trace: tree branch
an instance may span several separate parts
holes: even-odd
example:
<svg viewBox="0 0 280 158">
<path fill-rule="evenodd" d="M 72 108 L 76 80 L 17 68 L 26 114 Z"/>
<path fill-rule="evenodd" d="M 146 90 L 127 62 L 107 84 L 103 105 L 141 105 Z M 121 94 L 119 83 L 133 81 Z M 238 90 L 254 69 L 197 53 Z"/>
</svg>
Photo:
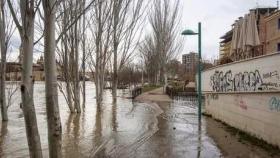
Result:
<svg viewBox="0 0 280 158">
<path fill-rule="evenodd" d="M 16 14 L 13 8 L 12 4 L 10 0 L 7 0 L 10 11 L 12 16 L 17 28 L 18 28 L 18 30 L 20 34 L 21 36 L 22 34 L 22 27 L 19 22 L 16 16 Z"/>
</svg>

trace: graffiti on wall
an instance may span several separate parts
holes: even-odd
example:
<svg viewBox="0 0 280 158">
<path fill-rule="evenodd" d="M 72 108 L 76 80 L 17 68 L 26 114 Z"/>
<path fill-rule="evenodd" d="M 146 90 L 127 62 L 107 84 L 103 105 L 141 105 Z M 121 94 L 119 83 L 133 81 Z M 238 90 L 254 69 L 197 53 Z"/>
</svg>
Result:
<svg viewBox="0 0 280 158">
<path fill-rule="evenodd" d="M 270 101 L 269 102 L 269 107 L 271 111 L 275 111 L 280 112 L 280 99 L 275 97 L 271 97 Z"/>
<path fill-rule="evenodd" d="M 243 110 L 247 110 L 248 108 L 247 104 L 241 95 L 237 95 L 234 100 L 236 102 L 234 104 L 239 107 Z"/>
<path fill-rule="evenodd" d="M 221 92 L 242 91 L 257 91 L 270 90 L 274 90 L 280 87 L 278 83 L 279 82 L 264 82 L 263 78 L 264 79 L 266 79 L 276 77 L 278 81 L 279 80 L 279 76 L 277 71 L 270 72 L 268 73 L 260 74 L 259 70 L 251 71 L 246 71 L 242 72 L 234 73 L 230 70 L 229 70 L 225 72 L 221 71 L 215 71 L 210 77 L 210 87 L 211 85 L 213 91 L 217 92 Z"/>
</svg>

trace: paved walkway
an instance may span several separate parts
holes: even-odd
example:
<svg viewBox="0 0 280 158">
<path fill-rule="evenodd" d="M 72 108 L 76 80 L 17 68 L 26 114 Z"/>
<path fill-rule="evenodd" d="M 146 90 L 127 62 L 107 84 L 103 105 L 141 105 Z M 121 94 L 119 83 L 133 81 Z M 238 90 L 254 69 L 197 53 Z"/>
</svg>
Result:
<svg viewBox="0 0 280 158">
<path fill-rule="evenodd" d="M 200 129 L 197 123 L 196 107 L 192 105 L 189 101 L 179 100 L 173 100 L 167 95 L 163 94 L 163 88 L 160 88 L 144 93 L 136 97 L 136 101 L 145 102 L 155 102 L 164 112 L 158 116 L 158 131 L 138 148 L 135 153 L 135 157 L 176 157 L 180 158 L 189 157 L 203 157 L 210 158 L 215 157 L 236 158 L 240 157 L 257 158 L 280 158 L 278 150 L 271 149 L 269 150 L 258 146 L 253 142 L 247 140 L 243 140 L 239 135 L 238 131 L 234 132 L 228 127 L 221 123 L 209 117 L 202 117 L 202 124 Z"/>
<path fill-rule="evenodd" d="M 159 88 L 158 88 L 154 90 L 146 92 L 136 97 L 135 100 L 138 101 L 145 102 L 143 101 L 158 102 L 169 102 L 173 100 L 168 96 L 169 95 L 164 94 L 163 89 L 163 87 Z"/>
</svg>

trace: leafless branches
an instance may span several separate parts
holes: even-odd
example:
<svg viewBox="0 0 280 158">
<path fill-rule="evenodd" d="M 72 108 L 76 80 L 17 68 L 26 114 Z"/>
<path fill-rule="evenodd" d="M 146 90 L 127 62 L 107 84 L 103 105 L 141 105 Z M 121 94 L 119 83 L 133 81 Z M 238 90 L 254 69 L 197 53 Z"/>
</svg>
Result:
<svg viewBox="0 0 280 158">
<path fill-rule="evenodd" d="M 159 83 L 159 80 L 164 78 L 165 84 L 167 80 L 166 71 L 166 65 L 170 60 L 174 58 L 181 48 L 181 41 L 177 39 L 179 35 L 178 29 L 178 25 L 180 21 L 179 10 L 179 0 L 177 0 L 173 3 L 167 0 L 154 0 L 152 10 L 149 16 L 149 21 L 152 27 L 152 31 L 150 35 L 148 35 L 139 48 L 146 65 L 146 69 L 150 71 L 155 71 L 150 73 L 155 75 L 149 77 L 153 77 L 153 83 Z M 150 64 L 153 63 L 157 66 L 150 70 Z"/>
</svg>

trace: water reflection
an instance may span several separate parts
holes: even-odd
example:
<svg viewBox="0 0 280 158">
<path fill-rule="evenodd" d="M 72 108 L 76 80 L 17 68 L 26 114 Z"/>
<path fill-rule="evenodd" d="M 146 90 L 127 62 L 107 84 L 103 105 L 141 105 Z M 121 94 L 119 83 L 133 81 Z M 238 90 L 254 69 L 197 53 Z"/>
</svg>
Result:
<svg viewBox="0 0 280 158">
<path fill-rule="evenodd" d="M 133 102 L 127 98 L 130 93 L 126 90 L 118 91 L 118 97 L 117 102 L 112 102 L 111 91 L 105 91 L 103 104 L 99 105 L 95 105 L 95 92 L 93 83 L 88 82 L 86 86 L 87 95 L 85 108 L 81 114 L 71 114 L 61 93 L 59 93 L 60 115 L 61 115 L 63 138 L 62 137 L 63 156 L 68 158 L 87 157 L 159 157 L 186 157 L 186 155 L 196 156 L 197 148 L 192 148 L 197 145 L 198 140 L 195 120 L 197 120 L 195 107 L 193 107 L 191 102 L 185 101 L 178 101 L 171 104 L 167 103 L 160 105 L 153 103 L 145 103 Z M 1 124 L 1 138 L 0 151 L 1 157 L 28 157 L 28 150 L 25 132 L 24 121 L 22 117 L 22 111 L 19 107 L 20 98 L 10 107 L 9 112 L 10 119 L 9 125 Z M 35 104 L 36 110 L 44 157 L 48 157 L 48 142 L 46 118 L 45 98 L 44 97 L 44 83 L 39 82 L 34 86 Z M 201 143 L 206 144 L 203 139 L 204 131 L 202 128 L 202 134 Z M 193 150 L 190 154 L 186 151 Z M 21 96 L 18 92 L 17 96 Z M 214 148 L 214 144 L 210 147 Z M 195 143 L 191 142 L 195 140 Z"/>
<path fill-rule="evenodd" d="M 2 157 L 2 155 L 5 145 L 5 143 L 6 139 L 5 141 L 8 131 L 7 127 L 8 123 L 6 122 L 2 122 L 1 126 L 0 141 L 0 157 Z"/>
<path fill-rule="evenodd" d="M 200 156 L 202 148 L 201 145 L 202 145 L 201 136 L 202 132 L 201 134 L 201 122 L 198 122 L 198 139 L 197 154 L 197 158 L 198 158 L 202 157 Z"/>
<path fill-rule="evenodd" d="M 95 126 L 94 137 L 97 139 L 102 137 L 102 120 L 101 122 L 102 110 L 101 105 L 97 105 L 96 110 L 96 114 L 95 121 L 96 119 Z M 99 144 L 101 140 L 99 140 L 97 141 L 95 142 Z"/>
<path fill-rule="evenodd" d="M 63 139 L 63 143 L 67 146 L 64 146 L 65 151 L 64 154 L 65 157 L 73 157 L 78 156 L 82 153 L 80 149 L 79 150 L 80 144 L 79 146 L 80 136 L 80 114 L 69 114 L 65 127 L 66 127 L 65 133 Z M 73 149 L 75 149 L 75 152 L 73 152 Z"/>
<path fill-rule="evenodd" d="M 69 111 L 62 94 L 59 94 L 60 114 L 61 116 L 63 137 L 62 141 L 63 151 L 63 156 L 68 158 L 89 157 L 152 157 L 206 157 L 218 157 L 220 152 L 213 141 L 206 135 L 205 126 L 205 120 L 202 120 L 202 126 L 198 130 L 197 117 L 197 110 L 194 101 L 191 99 L 187 100 L 181 99 L 176 100 L 172 103 L 162 103 L 158 104 L 133 102 L 127 98 L 129 92 L 125 90 L 119 91 L 117 102 L 112 102 L 111 91 L 105 91 L 102 105 L 96 105 L 94 97 L 95 95 L 94 84 L 88 81 L 86 87 L 87 95 L 85 108 L 81 114 L 71 114 Z M 14 104 L 10 107 L 9 112 L 10 119 L 9 125 L 1 124 L 1 136 L 0 153 L 1 157 L 28 157 L 28 150 L 25 133 L 24 120 L 21 116 L 22 110 L 17 106 L 20 100 Z M 37 114 L 39 130 L 44 151 L 44 157 L 48 157 L 47 129 L 44 96 L 44 83 L 37 83 L 34 90 L 36 110 Z"/>
<path fill-rule="evenodd" d="M 117 120 L 117 101 L 113 101 L 112 106 L 112 129 L 115 133 L 116 132 L 118 127 Z"/>
</svg>

